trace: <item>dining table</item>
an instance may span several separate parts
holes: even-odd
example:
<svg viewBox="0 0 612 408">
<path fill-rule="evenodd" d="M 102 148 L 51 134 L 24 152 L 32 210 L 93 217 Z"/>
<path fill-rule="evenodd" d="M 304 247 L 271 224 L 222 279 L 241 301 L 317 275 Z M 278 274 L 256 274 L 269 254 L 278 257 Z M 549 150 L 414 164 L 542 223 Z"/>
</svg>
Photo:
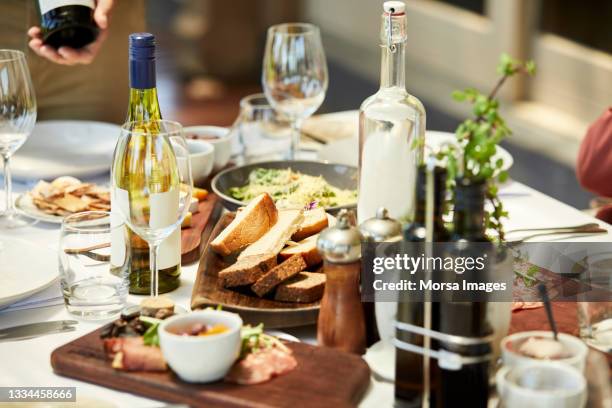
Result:
<svg viewBox="0 0 612 408">
<path fill-rule="evenodd" d="M 53 350 L 106 324 L 110 320 L 100 321 L 79 320 L 75 331 L 41 336 L 25 340 L 0 342 L 0 386 L 5 387 L 77 387 L 77 400 L 82 406 L 159 407 L 166 406 L 166 402 L 154 400 L 57 375 L 52 370 L 50 356 Z M 555 236 L 556 241 L 597 242 L 612 242 L 612 226 L 595 219 L 591 216 L 517 181 L 510 180 L 501 186 L 499 195 L 510 215 L 505 221 L 505 229 L 550 228 L 596 222 L 608 232 L 602 234 L 583 236 Z M 0 329 L 13 326 L 44 321 L 74 319 L 65 308 L 60 297 L 52 304 L 46 303 L 40 306 L 18 310 L 0 310 Z M 0 231 L 0 239 L 23 239 L 47 249 L 57 252 L 60 232 L 59 225 L 39 222 L 25 228 Z M 373 377 L 369 387 L 359 405 L 363 407 L 384 407 L 393 405 L 394 395 L 392 383 Z M 180 287 L 168 294 L 178 305 L 188 310 L 198 266 L 197 262 L 182 266 Z M 281 329 L 303 342 L 316 344 L 316 326 Z M 16 195 L 30 188 L 37 180 L 28 182 L 15 182 L 14 186 Z M 108 183 L 108 174 L 89 179 L 94 182 Z M 128 303 L 138 304 L 142 296 L 128 295 Z M 23 279 L 28 279 L 28 269 L 22 271 Z M 59 297 L 59 281 L 53 283 Z M 514 312 L 513 320 L 518 318 L 523 311 Z M 57 264 L 51 264 L 48 268 L 58 268 Z"/>
</svg>

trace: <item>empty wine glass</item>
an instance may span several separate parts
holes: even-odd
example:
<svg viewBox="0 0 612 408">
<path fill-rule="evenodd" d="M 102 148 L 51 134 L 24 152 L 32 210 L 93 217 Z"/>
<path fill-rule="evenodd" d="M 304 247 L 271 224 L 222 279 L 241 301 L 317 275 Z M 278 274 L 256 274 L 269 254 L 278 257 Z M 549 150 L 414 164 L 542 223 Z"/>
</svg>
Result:
<svg viewBox="0 0 612 408">
<path fill-rule="evenodd" d="M 147 122 L 128 122 L 122 126 L 121 134 L 115 150 L 111 172 L 112 202 L 128 226 L 150 246 L 151 296 L 159 296 L 158 276 L 158 250 L 161 243 L 180 227 L 188 211 L 192 193 L 193 185 L 189 152 L 183 134 L 183 128 L 179 123 L 165 120 L 158 120 Z"/>
<path fill-rule="evenodd" d="M 262 70 L 262 84 L 266 98 L 274 108 L 291 120 L 293 132 L 290 159 L 295 159 L 299 141 L 302 121 L 313 114 L 323 102 L 328 83 L 327 65 L 318 27 L 305 23 L 287 23 L 273 26 L 268 29 L 267 38 Z"/>
<path fill-rule="evenodd" d="M 16 212 L 12 198 L 12 182 L 10 168 L 10 158 L 25 142 L 32 131 L 36 120 L 36 101 L 29 71 L 23 52 L 15 50 L 0 50 L 0 151 L 4 165 L 5 207 L 4 211 L 0 216 L 0 228 L 16 228 L 31 224 L 35 221 Z"/>
</svg>

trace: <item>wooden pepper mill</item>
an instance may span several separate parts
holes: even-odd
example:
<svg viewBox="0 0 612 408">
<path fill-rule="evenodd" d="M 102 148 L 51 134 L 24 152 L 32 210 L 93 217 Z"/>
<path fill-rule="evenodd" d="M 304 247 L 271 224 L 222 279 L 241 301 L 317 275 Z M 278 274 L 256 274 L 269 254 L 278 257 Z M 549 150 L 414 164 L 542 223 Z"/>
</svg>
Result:
<svg viewBox="0 0 612 408">
<path fill-rule="evenodd" d="M 361 245 L 361 236 L 357 228 L 350 225 L 350 214 L 344 209 L 338 216 L 338 221 L 336 226 L 325 229 L 320 235 L 317 242 L 317 247 L 324 260 L 324 271 L 326 275 L 326 282 L 324 294 L 321 302 L 317 330 L 317 340 L 320 345 L 358 354 L 365 354 L 366 342 L 366 336 L 364 316 L 360 293 Z"/>
</svg>

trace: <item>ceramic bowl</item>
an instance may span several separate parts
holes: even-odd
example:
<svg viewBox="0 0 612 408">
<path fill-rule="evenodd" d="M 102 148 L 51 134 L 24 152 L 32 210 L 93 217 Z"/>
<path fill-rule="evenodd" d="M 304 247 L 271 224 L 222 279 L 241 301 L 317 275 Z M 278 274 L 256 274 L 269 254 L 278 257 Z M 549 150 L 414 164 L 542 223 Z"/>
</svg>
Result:
<svg viewBox="0 0 612 408">
<path fill-rule="evenodd" d="M 202 139 L 191 139 L 194 140 L 203 140 L 213 145 L 214 149 L 214 164 L 213 169 L 215 172 L 219 171 L 226 166 L 230 159 L 231 155 L 231 140 L 230 129 L 225 127 L 211 126 L 192 126 L 184 128 L 184 134 L 190 140 L 192 136 L 204 138 Z"/>
<path fill-rule="evenodd" d="M 527 331 L 513 334 L 505 337 L 501 340 L 502 359 L 504 366 L 512 367 L 525 365 L 544 360 L 537 359 L 518 353 L 517 349 L 521 343 L 531 337 L 535 337 L 552 338 L 554 334 L 550 331 Z M 578 338 L 564 333 L 559 333 L 558 339 L 563 345 L 570 356 L 566 358 L 552 360 L 555 362 L 563 363 L 571 366 L 582 372 L 584 369 L 588 352 L 588 348 L 584 342 Z"/>
<path fill-rule="evenodd" d="M 189 151 L 192 169 L 192 173 L 195 185 L 199 186 L 205 183 L 206 180 L 213 170 L 214 160 L 214 146 L 208 142 L 199 140 L 187 140 L 187 147 Z"/>
<path fill-rule="evenodd" d="M 576 369 L 563 363 L 548 361 L 538 361 L 516 367 L 504 367 L 497 372 L 496 379 L 497 390 L 504 407 L 509 408 L 583 408 L 586 403 L 586 381 L 583 375 Z"/>
<path fill-rule="evenodd" d="M 242 325 L 242 320 L 238 314 L 225 311 L 213 310 L 203 310 L 171 317 L 163 321 L 158 328 L 159 333 L 161 350 L 165 359 L 172 370 L 184 381 L 196 383 L 203 383 L 216 381 L 224 377 L 238 357 L 240 352 L 241 340 L 240 332 Z M 196 323 L 212 324 L 223 324 L 229 329 L 223 333 L 206 336 L 192 336 L 176 334 L 172 332 Z"/>
</svg>

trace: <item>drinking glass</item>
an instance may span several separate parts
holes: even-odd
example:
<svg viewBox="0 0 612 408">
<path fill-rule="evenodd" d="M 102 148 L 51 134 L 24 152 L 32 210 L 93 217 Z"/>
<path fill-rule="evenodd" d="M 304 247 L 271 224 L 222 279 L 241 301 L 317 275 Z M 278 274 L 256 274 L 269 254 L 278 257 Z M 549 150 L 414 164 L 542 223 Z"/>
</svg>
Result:
<svg viewBox="0 0 612 408">
<path fill-rule="evenodd" d="M 70 313 L 88 319 L 109 318 L 119 313 L 125 305 L 129 285 L 128 272 L 128 260 L 126 249 L 121 250 L 117 248 L 123 255 L 122 260 L 113 255 L 113 262 L 111 266 L 111 251 L 110 246 L 111 236 L 116 230 L 124 232 L 124 223 L 110 224 L 110 212 L 94 211 L 71 214 L 64 218 L 62 223 L 60 241 L 59 259 L 61 286 L 66 307 Z"/>
<path fill-rule="evenodd" d="M 22 146 L 32 131 L 36 120 L 36 101 L 28 67 L 26 63 L 24 52 L 4 49 L 0 51 L 0 153 L 3 159 L 4 169 L 5 210 L 0 216 L 0 228 L 16 228 L 31 224 L 33 220 L 17 213 L 12 198 L 12 188 L 10 166 L 10 159 L 14 152 Z"/>
<path fill-rule="evenodd" d="M 128 122 L 122 126 L 121 134 L 115 150 L 111 172 L 111 182 L 112 202 L 127 225 L 141 238 L 148 243 L 150 249 L 151 295 L 156 297 L 159 293 L 158 260 L 159 245 L 180 226 L 188 212 L 193 186 L 191 167 L 187 145 L 183 135 L 183 128 L 179 123 L 166 120 L 157 120 L 146 122 Z"/>
<path fill-rule="evenodd" d="M 262 83 L 265 95 L 272 107 L 290 119 L 292 126 L 291 148 L 290 159 L 295 159 L 299 141 L 302 121 L 313 114 L 323 102 L 328 84 L 327 65 L 318 27 L 305 23 L 287 23 L 271 26 L 268 31 L 262 70 Z"/>
<path fill-rule="evenodd" d="M 259 93 L 246 96 L 240 100 L 240 112 L 231 130 L 238 141 L 239 150 L 238 157 L 243 161 L 249 161 L 249 158 L 256 158 L 260 160 L 271 160 L 285 158 L 289 155 L 291 130 L 289 120 L 271 106 L 263 93 Z"/>
</svg>

